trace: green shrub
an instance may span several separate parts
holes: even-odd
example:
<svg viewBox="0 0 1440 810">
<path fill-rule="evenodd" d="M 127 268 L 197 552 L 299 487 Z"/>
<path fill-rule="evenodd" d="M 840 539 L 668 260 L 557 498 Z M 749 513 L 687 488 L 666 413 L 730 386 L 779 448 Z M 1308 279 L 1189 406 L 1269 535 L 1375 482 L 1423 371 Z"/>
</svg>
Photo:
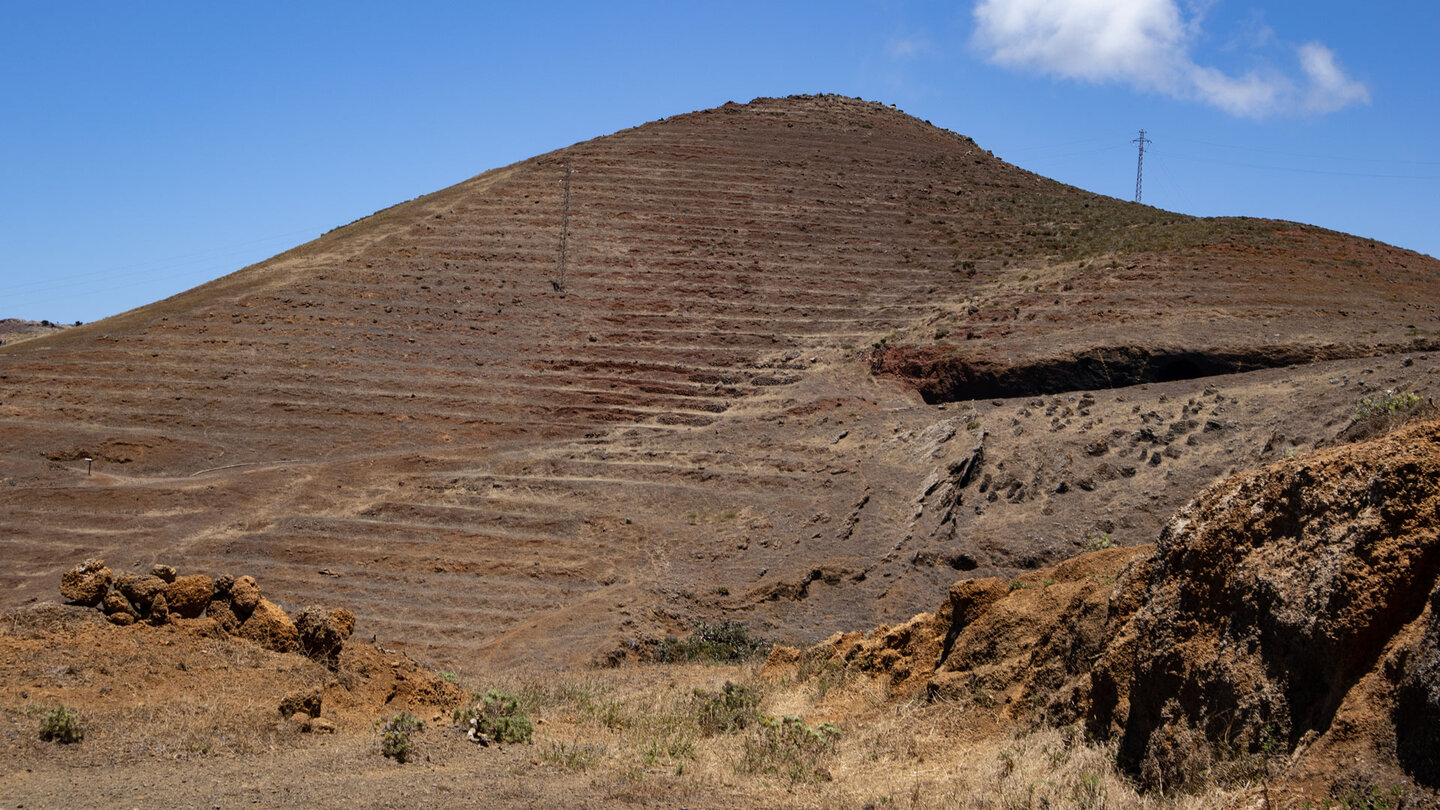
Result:
<svg viewBox="0 0 1440 810">
<path fill-rule="evenodd" d="M 534 729 L 532 722 L 521 708 L 518 700 L 507 693 L 497 689 L 491 689 L 483 694 L 475 693 L 469 707 L 455 709 L 454 720 L 457 725 L 469 725 L 467 739 L 484 744 L 491 742 L 506 743 L 528 743 L 532 741 Z"/>
<path fill-rule="evenodd" d="M 42 717 L 39 730 L 41 739 L 45 741 L 51 741 L 63 744 L 73 744 L 83 740 L 84 732 L 77 711 L 64 706 L 59 706 L 46 712 Z"/>
<path fill-rule="evenodd" d="M 777 719 L 769 716 L 760 716 L 757 732 L 745 741 L 744 751 L 739 768 L 744 773 L 769 773 L 786 777 L 792 782 L 829 781 L 830 775 L 821 763 L 833 750 L 842 733 L 840 729 L 828 722 L 809 727 L 800 717 L 788 716 Z"/>
<path fill-rule="evenodd" d="M 743 624 L 727 621 L 714 624 L 700 623 L 692 634 L 684 639 L 668 638 L 657 647 L 654 656 L 657 661 L 664 663 L 704 660 L 719 663 L 744 661 L 768 652 L 772 644 L 764 640 L 751 637 L 748 629 Z"/>
<path fill-rule="evenodd" d="M 694 690 L 693 703 L 697 725 L 703 734 L 711 736 L 739 731 L 755 724 L 759 718 L 758 706 L 762 696 L 758 690 L 726 681 L 720 692 L 714 693 L 699 689 Z"/>
<path fill-rule="evenodd" d="M 381 752 L 385 757 L 394 759 L 402 764 L 415 757 L 416 750 L 411 735 L 423 729 L 424 722 L 407 710 L 379 722 L 382 731 Z"/>
<path fill-rule="evenodd" d="M 1436 412 L 1434 405 L 1415 394 L 1391 389 L 1378 394 L 1363 397 L 1358 400 L 1352 423 L 1337 437 L 1343 441 L 1360 441 L 1386 434 L 1399 428 L 1414 420 L 1431 416 Z"/>
<path fill-rule="evenodd" d="M 1388 416 L 1414 407 L 1423 402 L 1422 398 L 1412 393 L 1398 391 L 1391 389 L 1378 395 L 1363 397 L 1359 400 L 1354 417 L 1355 421 L 1359 422 L 1378 417 Z"/>
</svg>

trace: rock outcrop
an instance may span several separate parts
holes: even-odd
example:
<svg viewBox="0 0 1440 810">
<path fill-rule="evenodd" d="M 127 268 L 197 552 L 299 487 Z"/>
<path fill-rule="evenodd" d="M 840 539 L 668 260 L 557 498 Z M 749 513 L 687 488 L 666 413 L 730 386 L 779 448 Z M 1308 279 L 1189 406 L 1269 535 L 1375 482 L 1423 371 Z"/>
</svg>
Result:
<svg viewBox="0 0 1440 810">
<path fill-rule="evenodd" d="M 1209 488 L 1174 517 L 1154 546 L 1103 549 L 1011 581 L 981 579 L 958 582 L 941 608 L 898 627 L 837 636 L 789 661 L 841 663 L 888 676 L 894 688 L 997 707 L 1017 718 L 1038 711 L 1054 722 L 1083 722 L 1093 736 L 1116 739 L 1120 761 L 1153 789 L 1197 788 L 1245 758 L 1263 758 L 1266 768 L 1283 768 L 1281 784 L 1339 786 L 1409 783 L 1424 791 L 1440 787 L 1440 586 L 1440 422 L 1426 422 L 1365 443 L 1329 448 L 1232 477 Z M 771 662 L 783 666 L 788 654 L 781 649 Z"/>
<path fill-rule="evenodd" d="M 1380 665 L 1387 648 L 1426 610 L 1440 567 L 1440 430 L 1433 424 L 1362 445 L 1338 448 L 1287 461 L 1211 488 L 1175 517 L 1157 542 L 1143 605 L 1094 666 L 1090 725 L 1094 731 L 1119 733 L 1121 760 L 1139 768 L 1151 784 L 1185 784 L 1191 777 L 1193 753 L 1169 741 L 1194 736 L 1216 750 L 1256 750 L 1276 739 L 1292 750 L 1305 736 L 1329 731 L 1339 709 L 1362 678 Z"/>
<path fill-rule="evenodd" d="M 215 631 L 244 638 L 276 652 L 301 652 L 332 669 L 336 669 L 343 646 L 354 630 L 356 618 L 349 610 L 309 606 L 298 615 L 299 625 L 278 605 L 264 598 L 255 577 L 223 575 L 215 579 L 203 574 L 180 576 L 172 565 L 155 564 L 148 576 L 125 572 L 114 577 L 102 560 L 91 559 L 63 573 L 60 592 L 68 601 L 101 609 L 112 624 L 126 626 L 144 622 L 158 627 L 178 619 L 191 620 L 205 617 L 214 622 Z"/>
</svg>

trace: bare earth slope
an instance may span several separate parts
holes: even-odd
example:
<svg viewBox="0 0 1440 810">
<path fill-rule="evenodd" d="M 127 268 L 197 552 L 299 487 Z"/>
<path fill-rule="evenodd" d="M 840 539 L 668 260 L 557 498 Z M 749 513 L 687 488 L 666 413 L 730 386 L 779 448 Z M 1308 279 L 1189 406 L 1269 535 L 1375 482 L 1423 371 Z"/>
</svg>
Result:
<svg viewBox="0 0 1440 810">
<path fill-rule="evenodd" d="M 152 306 L 0 350 L 0 607 L 49 597 L 60 570 L 93 555 L 126 569 L 164 559 L 191 570 L 256 573 L 279 602 L 345 604 L 382 643 L 436 660 L 550 664 L 623 655 L 699 619 L 733 618 L 795 643 L 911 616 L 963 572 L 1008 576 L 1067 558 L 1102 536 L 1127 545 L 1152 541 L 1170 514 L 1216 477 L 1329 441 L 1348 424 L 1359 398 L 1393 387 L 1435 396 L 1440 262 L 1417 254 L 1290 222 L 1188 218 L 1071 189 L 1008 165 L 969 141 L 882 105 L 829 96 L 762 99 L 654 122 L 496 170 L 357 222 L 282 255 Z"/>
</svg>

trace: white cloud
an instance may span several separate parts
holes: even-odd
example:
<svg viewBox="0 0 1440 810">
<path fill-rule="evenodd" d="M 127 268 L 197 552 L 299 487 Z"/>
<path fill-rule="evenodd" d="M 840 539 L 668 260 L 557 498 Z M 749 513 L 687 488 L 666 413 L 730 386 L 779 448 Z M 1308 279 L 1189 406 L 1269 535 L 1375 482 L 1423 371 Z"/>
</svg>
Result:
<svg viewBox="0 0 1440 810">
<path fill-rule="evenodd" d="M 1346 76 L 1336 63 L 1333 52 L 1318 42 L 1312 42 L 1301 46 L 1299 52 L 1301 66 L 1309 81 L 1303 101 L 1306 111 L 1318 113 L 1328 113 L 1342 108 L 1352 103 L 1370 103 L 1369 90 L 1361 83 Z"/>
<path fill-rule="evenodd" d="M 891 59 L 902 61 L 929 55 L 933 52 L 934 48 L 929 38 L 923 35 L 913 36 L 894 36 L 887 40 L 886 47 L 886 53 Z"/>
<path fill-rule="evenodd" d="M 974 13 L 977 24 L 975 43 L 990 61 L 1000 65 L 1064 78 L 1101 83 L 1114 82 L 1175 97 L 1197 99 L 1235 115 L 1255 117 L 1288 112 L 1329 113 L 1354 103 L 1369 102 L 1366 86 L 1348 77 L 1336 63 L 1332 52 L 1319 43 L 1309 43 L 1297 49 L 1303 84 L 1277 71 L 1251 72 L 1238 76 L 1197 63 L 1190 52 L 1199 34 L 1202 15 L 1208 4 L 1191 4 L 1192 12 L 1188 19 L 1176 0 L 978 0 Z"/>
</svg>

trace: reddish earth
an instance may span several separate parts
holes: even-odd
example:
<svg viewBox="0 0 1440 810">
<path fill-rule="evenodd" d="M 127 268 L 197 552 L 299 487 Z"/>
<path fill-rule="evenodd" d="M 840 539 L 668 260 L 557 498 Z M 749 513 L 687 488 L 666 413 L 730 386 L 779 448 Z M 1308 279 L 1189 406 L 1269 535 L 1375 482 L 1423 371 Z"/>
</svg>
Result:
<svg viewBox="0 0 1440 810">
<path fill-rule="evenodd" d="M 968 140 L 879 104 L 828 96 L 755 100 L 650 123 L 505 167 L 362 219 L 284 254 L 167 300 L 104 320 L 0 348 L 0 608 L 52 599 L 60 572 L 89 556 L 132 570 L 165 560 L 185 570 L 256 574 L 276 602 L 338 604 L 356 612 L 360 635 L 442 666 L 557 667 L 628 659 L 701 620 L 732 619 L 792 645 L 910 618 L 960 577 L 1023 578 L 1098 544 L 1147 545 L 1207 484 L 1335 442 L 1353 424 L 1359 401 L 1394 388 L 1432 399 L 1440 386 L 1440 261 L 1412 252 L 1292 222 L 1185 217 L 1072 189 L 1008 165 Z"/>
</svg>

